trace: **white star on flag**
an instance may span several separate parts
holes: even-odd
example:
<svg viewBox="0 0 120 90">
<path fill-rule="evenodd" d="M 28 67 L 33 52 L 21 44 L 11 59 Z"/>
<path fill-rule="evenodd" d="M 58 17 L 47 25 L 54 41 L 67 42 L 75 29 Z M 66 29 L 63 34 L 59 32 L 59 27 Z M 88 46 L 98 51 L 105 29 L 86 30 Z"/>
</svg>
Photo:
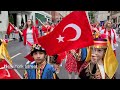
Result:
<svg viewBox="0 0 120 90">
<path fill-rule="evenodd" d="M 63 40 L 64 36 L 63 38 L 60 34 L 58 38 L 55 38 L 59 40 L 58 43 L 61 42 L 65 42 Z"/>
</svg>

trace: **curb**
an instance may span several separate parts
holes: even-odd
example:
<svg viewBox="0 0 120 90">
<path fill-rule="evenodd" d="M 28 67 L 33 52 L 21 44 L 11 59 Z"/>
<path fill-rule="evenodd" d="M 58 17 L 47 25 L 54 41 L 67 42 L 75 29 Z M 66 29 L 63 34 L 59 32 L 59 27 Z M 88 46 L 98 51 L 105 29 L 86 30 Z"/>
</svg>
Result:
<svg viewBox="0 0 120 90">
<path fill-rule="evenodd" d="M 13 39 L 9 39 L 8 42 L 14 41 L 13 40 Z"/>
<path fill-rule="evenodd" d="M 14 41 L 14 39 L 8 39 L 8 42 Z M 16 40 L 18 40 L 17 38 Z"/>
</svg>

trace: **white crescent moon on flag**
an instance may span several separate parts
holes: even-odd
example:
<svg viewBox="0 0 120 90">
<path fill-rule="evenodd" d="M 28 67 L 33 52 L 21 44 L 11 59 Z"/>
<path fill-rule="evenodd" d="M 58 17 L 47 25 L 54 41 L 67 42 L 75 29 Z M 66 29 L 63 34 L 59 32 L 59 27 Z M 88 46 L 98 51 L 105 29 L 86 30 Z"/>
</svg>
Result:
<svg viewBox="0 0 120 90">
<path fill-rule="evenodd" d="M 7 73 L 8 74 L 4 76 L 9 77 L 10 77 L 10 73 L 9 72 L 5 67 L 5 64 L 4 67 L 1 67 L 0 70 L 2 69 L 6 69 L 5 70 Z"/>
<path fill-rule="evenodd" d="M 66 28 L 70 27 L 74 29 L 76 31 L 76 35 L 75 38 L 67 40 L 70 41 L 75 41 L 79 39 L 81 35 L 81 29 L 78 25 L 71 23 L 72 24 L 68 24 L 68 25 L 64 27 L 63 32 L 64 32 Z"/>
</svg>

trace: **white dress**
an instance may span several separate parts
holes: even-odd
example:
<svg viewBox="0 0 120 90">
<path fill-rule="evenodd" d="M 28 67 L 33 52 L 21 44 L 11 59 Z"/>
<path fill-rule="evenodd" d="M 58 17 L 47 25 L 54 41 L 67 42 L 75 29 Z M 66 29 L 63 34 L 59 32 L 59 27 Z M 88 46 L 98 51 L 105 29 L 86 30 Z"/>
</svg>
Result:
<svg viewBox="0 0 120 90">
<path fill-rule="evenodd" d="M 32 44 L 34 44 L 33 35 L 33 30 L 29 28 L 27 30 L 27 37 L 26 41 L 27 41 L 31 43 Z M 27 55 L 28 54 L 30 53 L 30 51 L 31 48 L 28 43 L 26 42 Z M 31 61 L 27 61 L 26 64 L 29 64 L 30 62 Z"/>
</svg>

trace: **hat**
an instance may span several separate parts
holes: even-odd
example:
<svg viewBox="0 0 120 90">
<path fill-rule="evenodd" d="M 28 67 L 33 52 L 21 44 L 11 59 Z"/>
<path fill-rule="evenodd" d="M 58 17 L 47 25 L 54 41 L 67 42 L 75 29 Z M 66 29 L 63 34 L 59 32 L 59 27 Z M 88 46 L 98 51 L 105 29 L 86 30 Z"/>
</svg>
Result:
<svg viewBox="0 0 120 90">
<path fill-rule="evenodd" d="M 33 55 L 33 53 L 39 51 L 44 53 L 45 55 L 46 53 L 46 52 L 44 48 L 43 48 L 38 44 L 33 44 L 31 48 L 31 53 L 29 54 Z"/>
<path fill-rule="evenodd" d="M 33 53 L 38 51 L 42 52 L 46 54 L 46 52 L 44 48 L 43 48 L 38 44 L 33 44 L 30 51 L 31 51 L 29 54 L 24 57 L 25 58 L 29 60 L 31 62 L 35 61 L 34 60 L 33 56 L 32 58 Z"/>
<path fill-rule="evenodd" d="M 101 34 L 101 36 L 100 34 L 98 38 L 94 38 L 94 45 L 91 47 L 100 48 L 106 48 L 106 50 L 104 58 L 103 57 L 104 67 L 105 72 L 111 80 L 111 78 L 112 78 L 117 70 L 118 66 L 118 62 L 117 58 L 116 58 L 111 45 L 108 39 L 106 39 L 106 35 L 105 34 Z M 88 62 L 91 60 L 91 55 L 92 53 L 90 47 L 88 49 L 88 53 L 87 57 L 85 61 Z"/>
<path fill-rule="evenodd" d="M 96 38 L 94 38 L 94 45 L 92 45 L 96 48 L 107 48 L 107 39 L 105 34 L 102 34 L 100 35 Z"/>
<path fill-rule="evenodd" d="M 91 48 L 90 50 L 91 47 L 100 48 L 107 48 L 107 39 L 105 34 L 103 34 L 99 35 L 96 39 L 96 37 L 94 37 L 94 45 L 93 45 L 89 47 L 88 47 L 87 51 L 88 49 L 88 54 L 86 60 L 86 61 L 90 61 L 91 57 Z"/>
</svg>

